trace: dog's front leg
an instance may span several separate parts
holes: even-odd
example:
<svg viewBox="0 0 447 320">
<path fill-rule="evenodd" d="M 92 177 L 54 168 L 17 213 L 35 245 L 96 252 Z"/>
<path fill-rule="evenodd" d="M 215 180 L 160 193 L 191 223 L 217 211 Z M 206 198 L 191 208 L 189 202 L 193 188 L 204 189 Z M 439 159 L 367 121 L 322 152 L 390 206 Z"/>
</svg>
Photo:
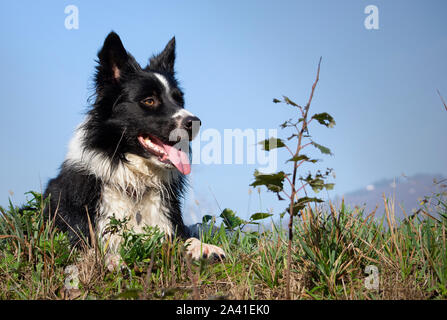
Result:
<svg viewBox="0 0 447 320">
<path fill-rule="evenodd" d="M 213 261 L 222 261 L 225 257 L 225 253 L 223 249 L 217 246 L 201 242 L 198 238 L 190 238 L 185 241 L 186 253 L 194 260 L 205 259 L 209 259 Z M 118 241 L 112 241 L 113 244 L 109 250 L 106 254 L 105 258 L 105 262 L 107 269 L 111 272 L 118 270 L 125 265 L 120 256 L 116 247 Z M 110 239 L 113 240 L 118 240 L 116 239 Z"/>
<path fill-rule="evenodd" d="M 217 246 L 201 242 L 198 238 L 188 238 L 185 243 L 187 253 L 193 260 L 199 260 L 200 258 L 209 259 L 213 260 L 218 261 L 225 259 L 225 253 L 223 249 Z"/>
</svg>

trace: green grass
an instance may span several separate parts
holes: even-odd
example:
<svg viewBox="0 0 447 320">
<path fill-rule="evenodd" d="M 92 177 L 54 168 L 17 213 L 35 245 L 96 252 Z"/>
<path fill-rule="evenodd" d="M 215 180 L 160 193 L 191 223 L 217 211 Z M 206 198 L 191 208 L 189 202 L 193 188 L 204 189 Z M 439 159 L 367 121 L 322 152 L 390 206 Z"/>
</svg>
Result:
<svg viewBox="0 0 447 320">
<path fill-rule="evenodd" d="M 224 224 L 216 225 L 215 219 L 207 219 L 209 225 L 217 226 L 217 232 L 205 231 L 201 236 L 206 242 L 220 246 L 228 253 L 224 262 L 192 261 L 186 257 L 182 241 L 175 239 L 162 241 L 163 235 L 158 229 L 148 228 L 141 235 L 125 229 L 125 221 L 111 221 L 111 230 L 122 232 L 124 240 L 120 253 L 126 265 L 118 271 L 110 272 L 105 268 L 103 250 L 98 246 L 71 249 L 66 235 L 58 231 L 51 222 L 43 222 L 41 209 L 44 203 L 40 194 L 31 193 L 32 198 L 21 213 L 11 203 L 8 209 L 1 209 L 0 224 L 0 299 L 254 299 L 285 299 L 288 235 L 286 230 L 272 223 L 268 230 L 245 232 L 238 227 L 227 233 Z M 359 209 L 350 209 L 342 205 L 336 209 L 332 204 L 327 211 L 321 207 L 307 207 L 294 226 L 295 234 L 292 247 L 291 292 L 292 299 L 447 299 L 447 257 L 446 236 L 447 202 L 444 194 L 437 194 L 427 199 L 419 214 L 409 217 L 400 223 L 395 219 L 395 208 L 391 199 L 386 200 L 386 212 L 382 219 L 376 219 L 374 213 L 366 213 Z M 365 268 L 370 265 L 377 266 L 379 285 L 376 290 L 365 288 Z M 67 266 L 76 266 L 76 274 L 67 274 Z"/>
</svg>

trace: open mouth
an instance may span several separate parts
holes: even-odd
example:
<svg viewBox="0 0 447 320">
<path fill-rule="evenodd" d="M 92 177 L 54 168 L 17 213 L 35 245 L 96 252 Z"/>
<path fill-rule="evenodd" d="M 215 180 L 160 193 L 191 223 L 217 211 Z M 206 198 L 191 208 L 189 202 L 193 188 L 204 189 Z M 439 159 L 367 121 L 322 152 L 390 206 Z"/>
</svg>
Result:
<svg viewBox="0 0 447 320">
<path fill-rule="evenodd" d="M 145 150 L 158 157 L 158 161 L 167 164 L 171 164 L 175 166 L 182 174 L 186 175 L 191 172 L 191 168 L 188 155 L 184 152 L 174 147 L 164 143 L 158 138 L 152 135 L 144 134 L 146 135 L 139 135 L 138 140 Z"/>
</svg>

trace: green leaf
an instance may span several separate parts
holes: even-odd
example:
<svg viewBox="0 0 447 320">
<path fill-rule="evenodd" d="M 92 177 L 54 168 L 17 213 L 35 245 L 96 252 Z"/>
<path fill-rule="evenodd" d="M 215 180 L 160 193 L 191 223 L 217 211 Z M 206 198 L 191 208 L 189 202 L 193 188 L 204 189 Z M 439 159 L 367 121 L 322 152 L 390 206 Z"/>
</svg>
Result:
<svg viewBox="0 0 447 320">
<path fill-rule="evenodd" d="M 309 158 L 305 155 L 298 155 L 300 156 L 295 156 L 286 161 L 286 163 L 289 162 L 298 162 L 303 160 L 309 162 L 315 163 L 319 161 L 320 160 L 315 159 L 311 159 Z"/>
<path fill-rule="evenodd" d="M 273 215 L 268 213 L 262 213 L 260 212 L 258 213 L 253 214 L 250 218 L 250 220 L 254 221 L 259 220 L 261 220 L 269 217 Z"/>
<path fill-rule="evenodd" d="M 323 178 L 324 178 L 319 171 L 318 171 L 314 178 L 310 173 L 309 173 L 307 177 L 305 178 L 300 178 L 300 180 L 307 182 L 314 192 L 318 192 L 324 188 L 324 182 Z"/>
<path fill-rule="evenodd" d="M 292 209 L 293 213 L 294 216 L 298 214 L 300 211 L 304 209 L 307 203 L 312 203 L 310 202 L 316 203 L 320 203 L 325 201 L 315 197 L 302 197 L 295 202 Z M 286 212 L 290 212 L 290 207 L 289 207 L 285 209 L 288 211 Z"/>
<path fill-rule="evenodd" d="M 315 175 L 316 176 L 312 176 L 310 173 L 304 178 L 300 177 L 300 180 L 305 182 L 310 186 L 311 186 L 312 190 L 317 193 L 318 192 L 324 188 L 328 190 L 329 190 L 333 189 L 334 185 L 335 184 L 331 183 L 325 184 L 325 181 L 324 181 L 331 172 L 333 170 L 328 168 L 325 173 L 321 173 L 319 169 Z"/>
<path fill-rule="evenodd" d="M 297 105 L 294 101 L 290 100 L 287 96 L 283 96 L 285 102 L 290 105 L 297 107 L 299 107 L 299 105 Z"/>
<path fill-rule="evenodd" d="M 254 173 L 255 181 L 249 185 L 253 187 L 260 186 L 266 186 L 268 190 L 272 191 L 273 192 L 279 192 L 283 190 L 283 183 L 286 176 L 286 174 L 282 171 L 272 174 L 264 174 L 260 173 L 257 169 Z"/>
<path fill-rule="evenodd" d="M 317 142 L 311 141 L 311 144 L 316 147 L 316 148 L 320 150 L 321 153 L 326 154 L 332 155 L 332 154 L 329 148 L 326 147 L 316 143 Z"/>
<path fill-rule="evenodd" d="M 317 193 L 323 189 L 325 185 L 324 182 L 324 180 L 320 179 L 317 178 L 317 179 L 312 180 L 309 184 L 314 192 Z"/>
<path fill-rule="evenodd" d="M 326 190 L 333 190 L 335 184 L 333 183 L 327 183 L 329 184 L 325 184 L 324 186 Z"/>
<path fill-rule="evenodd" d="M 314 114 L 311 118 L 317 120 L 319 123 L 325 126 L 330 128 L 334 127 L 335 123 L 335 121 L 332 116 L 325 112 L 323 113 Z"/>
<path fill-rule="evenodd" d="M 263 147 L 262 150 L 268 151 L 272 150 L 276 148 L 280 148 L 285 147 L 285 145 L 281 139 L 271 137 L 270 139 L 259 142 L 262 146 Z"/>
<path fill-rule="evenodd" d="M 241 225 L 242 224 L 247 224 L 248 222 L 244 220 L 243 220 L 236 216 L 235 212 L 230 209 L 226 208 L 227 209 L 224 209 L 220 215 L 221 219 L 222 218 L 225 225 L 228 229 L 232 230 Z"/>
<path fill-rule="evenodd" d="M 213 216 L 209 215 L 205 215 L 204 217 L 203 215 L 202 222 L 204 224 L 205 224 L 209 222 L 209 221 L 213 219 Z"/>
</svg>

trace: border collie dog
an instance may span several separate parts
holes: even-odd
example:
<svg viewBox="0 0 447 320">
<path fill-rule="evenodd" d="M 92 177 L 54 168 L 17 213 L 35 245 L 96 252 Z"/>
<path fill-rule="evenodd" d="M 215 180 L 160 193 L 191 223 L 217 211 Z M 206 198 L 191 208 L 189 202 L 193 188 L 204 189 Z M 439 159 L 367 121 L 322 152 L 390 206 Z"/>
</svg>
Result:
<svg viewBox="0 0 447 320">
<path fill-rule="evenodd" d="M 186 240 L 188 253 L 195 259 L 202 257 L 224 258 L 225 254 L 221 248 L 201 243 L 197 238 L 189 238 L 189 232 L 182 219 L 181 204 L 186 182 L 186 176 L 191 171 L 189 144 L 196 134 L 201 121 L 184 108 L 183 94 L 175 78 L 174 66 L 175 56 L 175 38 L 172 38 L 161 53 L 152 57 L 146 67 L 142 68 L 126 50 L 117 34 L 111 31 L 98 54 L 95 81 L 95 102 L 87 113 L 84 121 L 78 126 L 70 143 L 68 152 L 57 177 L 49 181 L 44 197 L 50 196 L 50 201 L 45 210 L 45 217 L 54 219 L 59 229 L 67 232 L 73 245 L 80 241 L 80 235 L 89 236 L 89 222 L 93 226 L 98 237 L 107 248 L 106 263 L 110 270 L 119 266 L 118 250 L 121 240 L 120 234 L 110 234 L 106 232 L 111 217 L 128 220 L 127 226 L 140 233 L 144 226 L 156 226 L 168 236 L 176 235 Z"/>
</svg>

